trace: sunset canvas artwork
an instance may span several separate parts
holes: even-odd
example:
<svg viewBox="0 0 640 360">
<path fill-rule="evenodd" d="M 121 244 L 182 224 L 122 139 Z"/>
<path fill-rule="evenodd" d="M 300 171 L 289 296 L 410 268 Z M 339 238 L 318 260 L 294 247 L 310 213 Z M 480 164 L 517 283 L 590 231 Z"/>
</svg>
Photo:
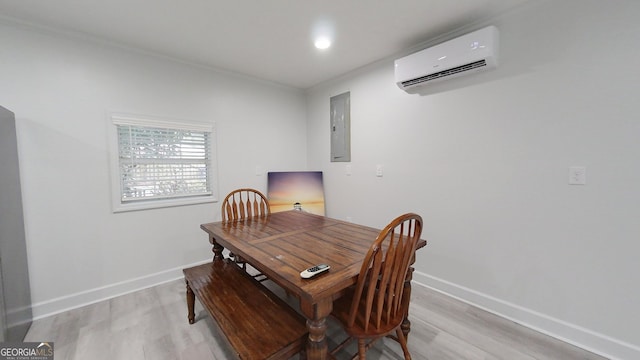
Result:
<svg viewBox="0 0 640 360">
<path fill-rule="evenodd" d="M 268 172 L 268 196 L 272 212 L 277 212 L 291 210 L 295 209 L 319 215 L 325 215 L 323 180 L 321 171 L 306 171 L 302 172 Z"/>
</svg>

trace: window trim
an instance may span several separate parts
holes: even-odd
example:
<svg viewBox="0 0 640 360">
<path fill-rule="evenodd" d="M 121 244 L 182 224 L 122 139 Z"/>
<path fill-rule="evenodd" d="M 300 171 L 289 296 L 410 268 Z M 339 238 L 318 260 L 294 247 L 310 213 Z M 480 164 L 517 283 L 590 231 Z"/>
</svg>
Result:
<svg viewBox="0 0 640 360">
<path fill-rule="evenodd" d="M 155 117 L 117 113 L 111 113 L 109 117 L 109 128 L 108 132 L 110 168 L 112 213 L 122 212 L 200 204 L 218 201 L 217 161 L 215 124 L 199 122 L 163 119 Z M 209 169 L 209 177 L 211 193 L 206 195 L 198 195 L 172 198 L 129 201 L 123 202 L 120 176 L 118 136 L 118 125 L 127 125 L 147 127 L 157 127 L 173 129 L 201 131 L 209 132 L 211 143 Z"/>
</svg>

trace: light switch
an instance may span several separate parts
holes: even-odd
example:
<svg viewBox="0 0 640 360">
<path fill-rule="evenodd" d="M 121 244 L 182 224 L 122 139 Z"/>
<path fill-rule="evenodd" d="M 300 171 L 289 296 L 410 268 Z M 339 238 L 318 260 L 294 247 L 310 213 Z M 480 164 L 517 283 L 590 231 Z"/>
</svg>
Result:
<svg viewBox="0 0 640 360">
<path fill-rule="evenodd" d="M 585 185 L 586 183 L 586 167 L 582 166 L 573 166 L 569 168 L 569 184 L 572 185 Z"/>
<path fill-rule="evenodd" d="M 376 176 L 378 177 L 382 177 L 383 175 L 383 165 L 379 165 L 381 164 L 377 165 L 376 166 Z"/>
<path fill-rule="evenodd" d="M 352 168 L 350 164 L 349 164 L 345 166 L 345 174 L 348 176 L 352 175 Z"/>
</svg>

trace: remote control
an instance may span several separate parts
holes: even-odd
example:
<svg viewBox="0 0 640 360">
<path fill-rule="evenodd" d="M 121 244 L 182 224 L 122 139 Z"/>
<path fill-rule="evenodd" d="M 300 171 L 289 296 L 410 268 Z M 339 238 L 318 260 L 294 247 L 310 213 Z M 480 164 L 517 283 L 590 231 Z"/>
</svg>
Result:
<svg viewBox="0 0 640 360">
<path fill-rule="evenodd" d="M 316 275 L 326 271 L 330 269 L 330 266 L 326 264 L 320 264 L 309 268 L 305 270 L 300 273 L 300 276 L 305 279 L 310 278 Z"/>
</svg>

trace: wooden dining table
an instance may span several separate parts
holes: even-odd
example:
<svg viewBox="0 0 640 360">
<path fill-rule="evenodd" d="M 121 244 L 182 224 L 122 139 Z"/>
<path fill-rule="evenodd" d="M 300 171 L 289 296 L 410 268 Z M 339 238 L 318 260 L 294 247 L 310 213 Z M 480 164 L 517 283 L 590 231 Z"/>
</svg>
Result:
<svg viewBox="0 0 640 360">
<path fill-rule="evenodd" d="M 301 311 L 306 318 L 309 336 L 306 348 L 307 359 L 328 359 L 328 348 L 326 339 L 327 319 L 331 312 L 334 300 L 340 297 L 349 286 L 355 284 L 364 258 L 374 240 L 380 233 L 379 229 L 360 225 L 296 210 L 292 210 L 233 222 L 218 222 L 202 224 L 201 229 L 208 233 L 210 242 L 213 246 L 214 261 L 222 261 L 225 248 L 235 255 L 240 257 L 288 292 L 299 298 Z M 300 272 L 310 267 L 322 263 L 330 265 L 330 270 L 309 279 L 301 279 Z M 410 267 L 405 283 L 406 291 L 410 297 L 413 267 Z M 406 316 L 402 326 L 403 332 L 408 336 L 410 329 L 410 323 Z M 418 248 L 425 247 L 426 241 L 420 240 Z"/>
</svg>

